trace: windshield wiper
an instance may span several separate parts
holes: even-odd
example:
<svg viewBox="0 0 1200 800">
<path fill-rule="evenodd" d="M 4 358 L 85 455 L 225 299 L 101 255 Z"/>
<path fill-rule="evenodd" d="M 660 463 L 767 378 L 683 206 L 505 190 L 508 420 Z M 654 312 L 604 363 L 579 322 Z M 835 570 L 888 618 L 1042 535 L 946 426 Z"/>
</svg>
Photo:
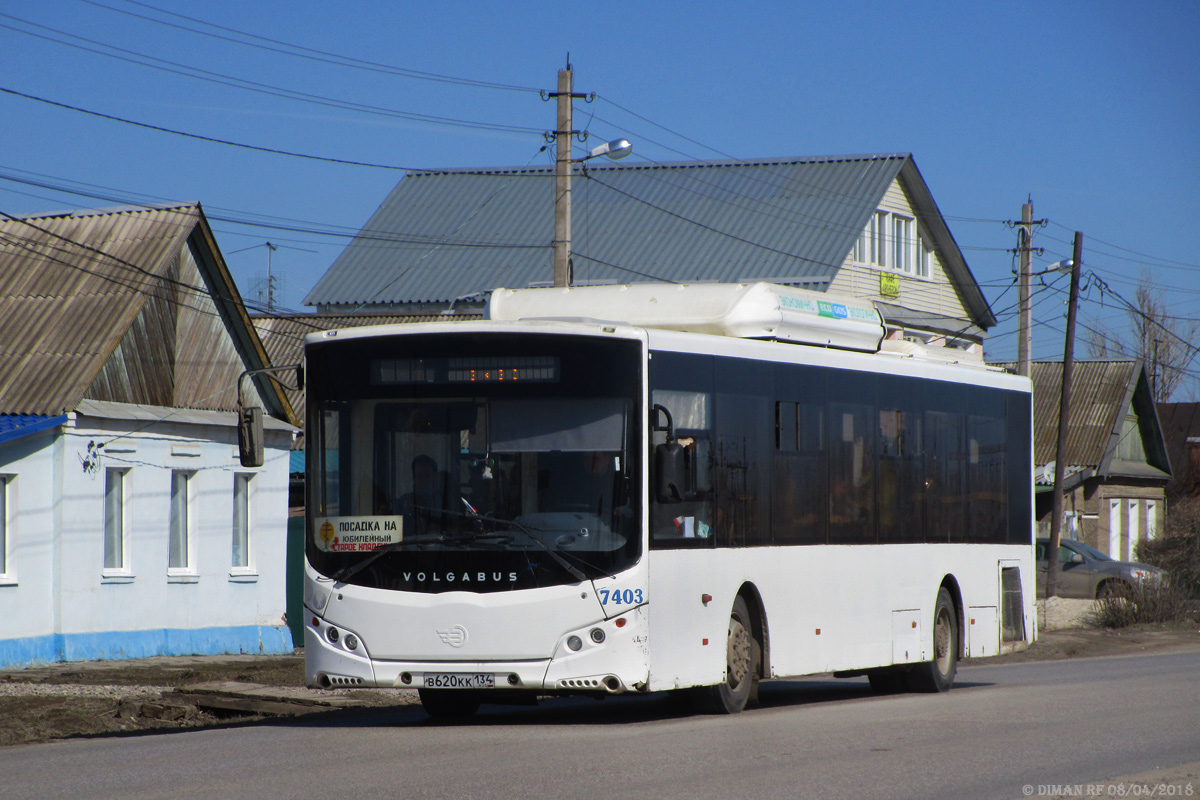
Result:
<svg viewBox="0 0 1200 800">
<path fill-rule="evenodd" d="M 464 499 L 463 502 L 471 509 L 470 513 L 455 512 L 451 511 L 447 513 L 471 519 L 508 526 L 520 533 L 551 556 L 561 567 L 582 583 L 589 580 L 585 574 L 571 563 L 559 552 L 554 548 L 552 548 L 531 532 L 525 525 L 514 520 L 507 520 L 480 514 Z M 481 532 L 475 537 L 485 537 L 496 534 Z"/>
</svg>

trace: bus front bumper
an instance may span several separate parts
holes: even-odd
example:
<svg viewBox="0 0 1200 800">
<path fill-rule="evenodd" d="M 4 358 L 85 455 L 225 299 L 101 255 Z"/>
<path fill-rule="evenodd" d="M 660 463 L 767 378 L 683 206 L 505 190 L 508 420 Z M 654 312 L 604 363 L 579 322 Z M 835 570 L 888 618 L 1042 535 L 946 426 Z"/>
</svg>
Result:
<svg viewBox="0 0 1200 800">
<path fill-rule="evenodd" d="M 646 691 L 648 680 L 648 646 L 646 606 L 641 605 L 611 619 L 601 619 L 582 628 L 562 633 L 550 657 L 515 660 L 478 658 L 451 661 L 372 659 L 368 645 L 353 631 L 335 627 L 308 608 L 305 630 L 306 684 L 320 688 L 421 688 L 523 690 L 570 693 L 621 693 Z"/>
</svg>

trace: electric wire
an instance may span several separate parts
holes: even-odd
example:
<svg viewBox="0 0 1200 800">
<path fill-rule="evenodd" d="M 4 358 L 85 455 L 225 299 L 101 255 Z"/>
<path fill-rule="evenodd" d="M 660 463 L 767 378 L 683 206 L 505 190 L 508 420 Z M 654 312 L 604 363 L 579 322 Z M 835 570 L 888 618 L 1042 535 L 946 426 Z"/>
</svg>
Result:
<svg viewBox="0 0 1200 800">
<path fill-rule="evenodd" d="M 120 117 L 32 95 L 9 88 L 0 86 L 0 92 L 21 97 L 26 99 L 112 121 L 156 131 L 228 146 L 279 155 L 345 165 L 404 171 L 411 167 L 365 162 L 302 153 L 237 142 L 173 129 Z"/>
<path fill-rule="evenodd" d="M 404 169 L 402 168 L 386 166 L 380 166 L 380 164 L 371 164 L 359 163 L 358 166 L 367 166 L 382 167 L 398 169 Z M 713 233 L 717 233 L 723 235 L 731 235 L 725 231 L 721 231 L 712 227 L 708 227 L 708 229 L 713 231 Z M 302 157 L 307 157 L 303 154 L 287 154 L 289 153 L 284 151 L 282 155 L 290 155 Z M 787 255 L 791 255 L 791 257 L 797 257 L 796 254 L 789 253 L 785 253 L 781 251 L 775 251 Z M 751 242 L 744 240 L 739 240 L 754 245 L 760 246 L 755 242 Z M 243 145 L 238 145 L 238 143 L 231 143 L 221 142 L 224 144 L 232 144 L 235 146 L 245 146 Z M 645 118 L 641 118 L 641 116 L 634 114 L 644 121 L 652 122 Z M 670 131 L 670 128 L 665 128 L 664 126 L 660 126 L 669 132 L 674 133 L 673 131 Z M 609 265 L 611 266 L 615 266 L 619 269 L 626 269 L 626 267 L 620 267 L 616 265 Z M 617 106 L 626 112 L 629 112 L 629 109 L 624 109 L 624 107 Z M 680 218 L 687 219 L 681 215 L 673 215 Z M 701 144 L 694 141 L 696 140 L 691 140 L 691 142 L 697 144 Z M 336 160 L 340 163 L 348 163 L 339 161 L 341 160 Z M 168 132 L 178 133 L 180 132 L 169 131 Z M 235 224 L 242 224 L 239 222 L 235 222 Z M 740 238 L 736 236 L 732 236 L 738 239 Z M 615 107 L 618 104 L 613 103 Z M 715 150 L 713 152 L 721 152 Z M 591 259 L 594 260 L 599 260 L 597 259 Z M 198 138 L 203 138 L 202 136 Z M 637 272 L 635 271 L 631 270 L 633 272 Z M 705 145 L 700 145 L 703 146 Z M 633 196 L 628 196 L 631 197 Z M 652 205 L 654 204 L 649 204 Z M 1134 251 L 1129 251 L 1132 252 Z"/>
<path fill-rule="evenodd" d="M 18 28 L 0 23 L 1 28 L 61 45 L 139 66 L 246 91 L 328 107 L 425 123 L 524 134 L 539 134 L 543 129 L 444 117 L 381 107 L 317 95 L 240 78 L 162 59 L 93 40 L 6 14 L 0 12 L 0 17 L 94 45 L 116 51 L 111 53 Z"/>
<path fill-rule="evenodd" d="M 149 16 L 111 7 L 93 0 L 78 0 L 89 5 L 200 35 L 290 56 L 314 61 L 407 78 L 460 85 L 468 87 L 517 92 L 538 93 L 536 88 L 452 76 L 410 69 L 308 47 L 254 34 L 185 15 L 135 0 L 123 0 L 128 4 L 144 8 L 172 17 L 252 39 L 266 44 L 257 44 L 156 19 Z"/>
</svg>

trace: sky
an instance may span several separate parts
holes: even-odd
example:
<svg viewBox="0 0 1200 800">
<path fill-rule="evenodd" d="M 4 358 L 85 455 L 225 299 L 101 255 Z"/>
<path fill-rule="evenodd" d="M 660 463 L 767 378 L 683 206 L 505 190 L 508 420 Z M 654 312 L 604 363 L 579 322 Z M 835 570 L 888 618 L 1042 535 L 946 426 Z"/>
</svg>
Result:
<svg viewBox="0 0 1200 800">
<path fill-rule="evenodd" d="M 1176 327 L 1200 319 L 1200 44 L 1200 3 L 1189 0 L 973 3 L 909 2 L 646 2 L 617 8 L 543 3 L 273 0 L 186 2 L 167 0 L 0 0 L 0 212 L 17 215 L 130 204 L 200 201 L 245 300 L 266 304 L 269 267 L 276 310 L 305 310 L 304 297 L 407 169 L 553 164 L 543 134 L 555 127 L 555 104 L 542 98 L 570 58 L 577 92 L 596 93 L 593 102 L 575 101 L 575 127 L 590 132 L 581 150 L 615 137 L 630 138 L 638 162 L 910 152 L 1000 323 L 988 333 L 987 359 L 1016 359 L 1014 255 L 1022 203 L 1034 202 L 1036 271 L 1071 256 L 1073 233 L 1083 233 L 1083 276 L 1076 355 L 1087 356 L 1087 329 L 1125 336 L 1131 326 L 1121 298 L 1133 301 L 1139 284 L 1152 281 Z M 1033 357 L 1062 358 L 1068 279 L 1052 274 L 1035 279 Z M 1175 400 L 1200 400 L 1199 356 Z"/>
</svg>

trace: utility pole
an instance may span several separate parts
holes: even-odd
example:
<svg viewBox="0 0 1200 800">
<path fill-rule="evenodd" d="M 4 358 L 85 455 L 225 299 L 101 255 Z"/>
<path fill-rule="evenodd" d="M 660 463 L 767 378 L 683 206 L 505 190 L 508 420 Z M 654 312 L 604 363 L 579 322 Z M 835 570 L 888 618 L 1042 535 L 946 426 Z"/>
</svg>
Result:
<svg viewBox="0 0 1200 800">
<path fill-rule="evenodd" d="M 554 287 L 569 287 L 572 281 L 571 248 L 571 183 L 573 166 L 571 156 L 571 139 L 579 132 L 572 129 L 573 99 L 578 98 L 588 98 L 587 94 L 573 93 L 573 73 L 568 54 L 567 68 L 558 72 L 557 91 L 547 96 L 557 98 L 557 126 L 554 132 L 556 147 L 554 258 Z"/>
<path fill-rule="evenodd" d="M 1031 310 L 1031 257 L 1034 249 L 1031 245 L 1033 225 L 1045 225 L 1045 220 L 1032 220 L 1033 207 L 1032 200 L 1030 196 L 1026 203 L 1022 207 L 1022 216 L 1018 236 L 1018 246 L 1016 252 L 1019 258 L 1019 327 L 1018 350 L 1018 374 L 1031 378 L 1032 315 Z"/>
<path fill-rule="evenodd" d="M 274 281 L 272 273 L 272 263 L 273 253 L 278 247 L 267 241 L 266 246 L 268 250 L 267 296 L 267 311 L 270 312 L 274 310 Z"/>
<path fill-rule="evenodd" d="M 1069 426 L 1069 415 L 1072 383 L 1074 334 L 1079 288 L 1082 253 L 1082 232 L 1075 232 L 1072 261 L 1067 323 L 1064 350 L 1062 380 L 1056 453 L 1050 540 L 1047 556 L 1048 566 L 1046 581 L 1046 598 L 1055 596 L 1058 577 L 1058 552 L 1061 534 L 1063 508 L 1064 458 L 1066 454 L 1066 443 Z"/>
<path fill-rule="evenodd" d="M 571 148 L 573 100 L 572 96 L 573 75 L 569 61 L 566 69 L 558 71 L 557 99 L 556 156 L 554 258 L 554 287 L 566 287 L 571 285 L 571 265 L 570 261 L 571 239 Z"/>
<path fill-rule="evenodd" d="M 571 183 L 574 164 L 603 156 L 613 160 L 620 160 L 632 153 L 633 145 L 627 139 L 615 139 L 592 149 L 588 155 L 574 160 L 571 156 L 571 140 L 575 135 L 586 141 L 587 132 L 573 130 L 573 99 L 595 100 L 595 93 L 573 93 L 573 73 L 568 52 L 566 69 L 558 71 L 557 92 L 542 93 L 543 99 L 557 98 L 557 127 L 553 134 L 556 144 L 555 212 L 553 277 L 555 287 L 566 288 L 572 285 L 571 236 Z"/>
</svg>

